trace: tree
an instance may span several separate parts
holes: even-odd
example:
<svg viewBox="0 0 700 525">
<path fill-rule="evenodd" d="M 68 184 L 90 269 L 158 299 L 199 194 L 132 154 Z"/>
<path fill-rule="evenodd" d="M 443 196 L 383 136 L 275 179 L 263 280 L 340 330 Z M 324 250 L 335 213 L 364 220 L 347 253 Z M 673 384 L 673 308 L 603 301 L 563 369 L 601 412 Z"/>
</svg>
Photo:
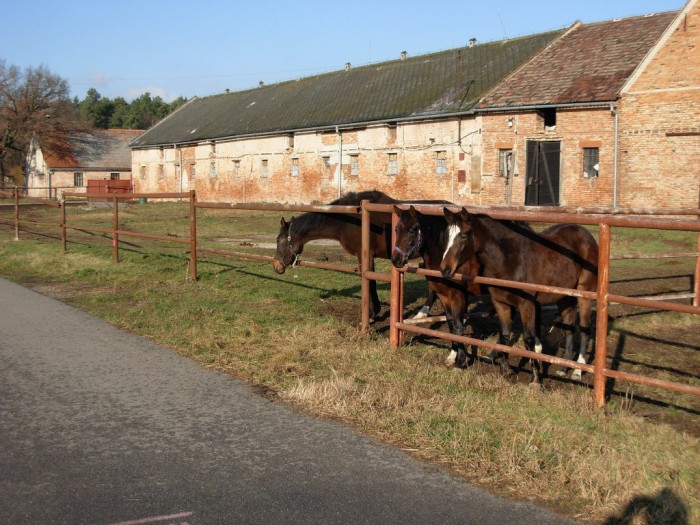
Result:
<svg viewBox="0 0 700 525">
<path fill-rule="evenodd" d="M 0 60 L 0 184 L 4 185 L 6 177 L 12 177 L 18 182 L 17 174 L 23 164 L 30 140 L 34 136 L 41 142 L 57 150 L 65 148 L 67 135 L 76 130 L 76 119 L 69 97 L 69 89 L 66 81 L 48 70 L 44 65 L 34 68 L 30 67 L 22 71 L 16 66 L 6 66 L 5 60 Z"/>
</svg>

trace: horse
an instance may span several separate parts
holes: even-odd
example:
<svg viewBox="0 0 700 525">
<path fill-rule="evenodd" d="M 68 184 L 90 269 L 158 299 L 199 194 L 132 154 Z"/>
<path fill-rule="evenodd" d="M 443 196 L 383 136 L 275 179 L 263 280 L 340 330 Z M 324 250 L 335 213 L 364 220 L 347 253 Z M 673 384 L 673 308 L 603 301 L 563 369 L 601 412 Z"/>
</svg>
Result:
<svg viewBox="0 0 700 525">
<path fill-rule="evenodd" d="M 423 260 L 423 265 L 426 269 L 439 271 L 447 239 L 445 234 L 447 223 L 443 215 L 428 215 L 418 212 L 412 205 L 405 211 L 395 205 L 394 212 L 400 219 L 395 229 L 396 235 L 391 258 L 392 264 L 398 268 L 405 266 L 410 258 L 417 253 Z M 462 336 L 464 332 L 468 293 L 481 295 L 485 293 L 481 286 L 471 281 L 467 283 L 458 283 L 452 280 L 427 276 L 429 289 L 437 295 L 445 310 L 448 326 L 451 333 Z M 464 367 L 466 360 L 466 349 L 462 343 L 452 342 L 450 353 L 445 362 L 446 366 Z M 459 268 L 459 273 L 478 275 L 480 270 L 479 264 L 472 258 Z"/>
<path fill-rule="evenodd" d="M 359 266 L 361 267 L 362 238 L 361 233 L 361 218 L 354 214 L 345 214 L 309 212 L 287 221 L 282 216 L 277 242 L 276 254 L 273 261 L 274 270 L 279 274 L 285 273 L 286 268 L 294 265 L 303 251 L 305 243 L 312 240 L 323 239 L 337 240 L 345 251 L 357 257 Z M 372 213 L 370 220 L 370 271 L 374 270 L 374 257 L 389 259 L 391 243 L 391 213 Z M 330 203 L 332 205 L 360 205 L 363 200 L 381 204 L 391 204 L 400 202 L 377 190 L 352 192 Z M 375 281 L 370 279 L 370 320 L 374 322 L 381 309 Z M 429 293 L 424 308 L 430 308 L 437 296 L 433 293 Z"/>
<path fill-rule="evenodd" d="M 446 278 L 452 277 L 463 262 L 475 258 L 483 267 L 483 276 L 586 291 L 595 291 L 597 286 L 598 244 L 589 231 L 579 225 L 567 224 L 555 225 L 538 234 L 525 223 L 506 220 L 496 220 L 484 214 L 471 214 L 464 208 L 457 214 L 444 207 L 444 215 L 448 225 L 446 231 L 448 239 L 441 265 L 442 275 Z M 487 286 L 500 324 L 499 344 L 509 344 L 511 325 L 511 307 L 518 308 L 523 326 L 523 337 L 526 348 L 541 354 L 540 319 L 541 305 L 555 302 L 561 315 L 566 333 L 565 358 L 571 361 L 573 352 L 573 333 L 578 303 L 581 338 L 577 362 L 587 363 L 592 300 L 549 292 L 532 292 L 500 286 Z M 539 360 L 532 363 L 533 380 L 531 384 L 540 386 Z M 571 378 L 581 380 L 581 371 L 576 369 Z"/>
</svg>

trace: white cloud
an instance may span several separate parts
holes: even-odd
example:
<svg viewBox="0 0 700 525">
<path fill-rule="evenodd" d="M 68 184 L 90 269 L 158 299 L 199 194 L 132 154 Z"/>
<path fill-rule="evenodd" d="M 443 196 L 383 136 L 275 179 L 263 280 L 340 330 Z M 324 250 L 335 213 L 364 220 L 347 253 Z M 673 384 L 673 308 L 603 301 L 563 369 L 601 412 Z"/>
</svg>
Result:
<svg viewBox="0 0 700 525">
<path fill-rule="evenodd" d="M 99 88 L 103 88 L 109 85 L 110 81 L 110 77 L 102 71 L 94 69 L 90 69 L 90 83 L 92 87 Z"/>
<path fill-rule="evenodd" d="M 166 102 L 171 102 L 180 96 L 179 94 L 169 92 L 165 89 L 160 87 L 151 85 L 139 88 L 127 88 L 122 96 L 128 101 L 132 101 L 133 99 L 137 98 L 146 93 L 150 93 L 152 98 L 159 96 Z"/>
</svg>

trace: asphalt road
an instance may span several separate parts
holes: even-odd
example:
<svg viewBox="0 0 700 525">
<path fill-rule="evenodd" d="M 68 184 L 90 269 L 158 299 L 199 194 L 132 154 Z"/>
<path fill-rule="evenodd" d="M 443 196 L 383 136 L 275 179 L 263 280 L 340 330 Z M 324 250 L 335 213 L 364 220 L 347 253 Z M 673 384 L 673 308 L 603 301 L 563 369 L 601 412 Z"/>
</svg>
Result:
<svg viewBox="0 0 700 525">
<path fill-rule="evenodd" d="M 392 523 L 557 524 L 570 522 L 532 505 L 501 499 L 458 480 L 435 466 L 425 465 L 397 449 L 377 443 L 338 423 L 307 417 L 257 395 L 249 385 L 203 367 L 145 339 L 123 332 L 85 313 L 0 278 L 0 524 L 93 524 L 134 523 L 189 524 Z"/>
</svg>

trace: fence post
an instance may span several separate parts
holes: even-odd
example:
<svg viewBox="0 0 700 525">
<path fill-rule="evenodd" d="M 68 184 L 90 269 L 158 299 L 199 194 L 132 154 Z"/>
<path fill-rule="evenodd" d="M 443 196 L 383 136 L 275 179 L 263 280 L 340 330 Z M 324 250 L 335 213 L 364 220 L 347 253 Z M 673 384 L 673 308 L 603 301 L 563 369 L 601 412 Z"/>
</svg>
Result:
<svg viewBox="0 0 700 525">
<path fill-rule="evenodd" d="M 118 197 L 113 197 L 113 254 L 113 259 L 115 263 L 119 263 L 119 253 L 118 242 L 119 244 L 118 235 Z"/>
<path fill-rule="evenodd" d="M 699 254 L 696 258 L 695 272 L 694 279 L 694 297 L 692 302 L 693 306 L 700 306 L 700 233 L 698 233 L 697 250 L 698 254 Z M 700 216 L 698 219 L 700 220 Z"/>
<path fill-rule="evenodd" d="M 397 325 L 402 320 L 403 300 L 403 273 L 399 271 L 392 263 L 391 268 L 391 283 L 390 306 L 390 319 L 389 336 L 391 348 L 396 348 L 402 345 L 402 334 Z M 392 213 L 391 242 L 392 247 L 395 243 L 395 231 L 399 218 L 395 213 Z"/>
<path fill-rule="evenodd" d="M 15 241 L 19 240 L 19 193 L 18 188 L 19 187 L 15 186 L 13 195 L 14 199 L 14 215 Z"/>
<path fill-rule="evenodd" d="M 361 266 L 360 270 L 361 276 L 361 331 L 365 332 L 369 329 L 370 309 L 370 285 L 369 280 L 366 275 L 370 268 L 370 213 L 366 208 L 366 204 L 370 201 L 366 200 L 361 200 Z"/>
<path fill-rule="evenodd" d="M 610 255 L 610 225 L 606 223 L 599 223 L 599 246 L 598 269 L 595 341 L 594 382 L 594 397 L 597 408 L 603 407 L 605 403 L 605 396 L 606 378 L 604 371 L 606 367 L 607 351 L 608 307 Z"/>
<path fill-rule="evenodd" d="M 190 265 L 190 280 L 195 281 L 197 280 L 197 239 L 196 216 L 196 197 L 195 190 L 190 190 Z"/>
<path fill-rule="evenodd" d="M 60 212 L 61 234 L 61 244 L 63 252 L 67 252 L 67 239 L 66 220 L 65 201 L 65 197 L 66 196 L 62 195 L 60 206 Z"/>
</svg>

